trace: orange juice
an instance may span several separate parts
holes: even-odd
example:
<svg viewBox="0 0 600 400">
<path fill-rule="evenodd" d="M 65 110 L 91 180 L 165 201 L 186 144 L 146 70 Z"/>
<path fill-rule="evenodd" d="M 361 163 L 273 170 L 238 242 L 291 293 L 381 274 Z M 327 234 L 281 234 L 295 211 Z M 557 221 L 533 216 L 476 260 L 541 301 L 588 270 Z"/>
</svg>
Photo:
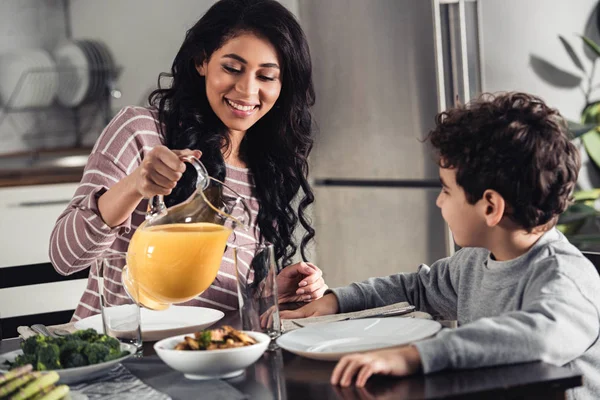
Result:
<svg viewBox="0 0 600 400">
<path fill-rule="evenodd" d="M 144 223 L 134 234 L 129 245 L 126 268 L 123 272 L 123 282 L 132 297 L 136 297 L 139 303 L 151 309 L 166 309 L 170 304 L 187 301 L 197 296 L 207 289 L 214 280 L 218 272 L 231 229 L 217 224 L 200 222 L 200 223 L 182 223 L 145 227 Z M 137 293 L 133 292 L 132 282 L 137 283 Z"/>
</svg>

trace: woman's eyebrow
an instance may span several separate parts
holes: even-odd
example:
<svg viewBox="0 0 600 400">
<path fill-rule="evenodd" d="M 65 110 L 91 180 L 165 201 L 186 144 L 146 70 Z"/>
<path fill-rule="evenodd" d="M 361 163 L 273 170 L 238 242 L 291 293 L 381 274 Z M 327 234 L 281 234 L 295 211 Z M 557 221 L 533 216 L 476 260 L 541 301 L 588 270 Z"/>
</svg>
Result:
<svg viewBox="0 0 600 400">
<path fill-rule="evenodd" d="M 223 54 L 222 58 L 230 58 L 238 61 L 242 63 L 243 64 L 247 64 L 247 61 L 239 55 L 232 53 L 224 55 Z M 275 68 L 279 69 L 279 66 L 275 63 L 264 63 L 259 65 L 261 66 L 259 67 L 271 68 Z"/>
</svg>

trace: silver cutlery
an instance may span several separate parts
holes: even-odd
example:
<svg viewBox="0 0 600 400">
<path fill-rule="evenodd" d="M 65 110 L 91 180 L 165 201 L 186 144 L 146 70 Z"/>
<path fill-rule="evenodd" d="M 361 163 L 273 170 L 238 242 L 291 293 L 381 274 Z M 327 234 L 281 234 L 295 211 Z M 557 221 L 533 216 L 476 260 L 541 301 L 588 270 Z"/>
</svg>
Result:
<svg viewBox="0 0 600 400">
<path fill-rule="evenodd" d="M 371 315 L 363 316 L 354 316 L 332 321 L 330 322 L 337 322 L 342 321 L 362 319 L 371 318 L 382 318 L 403 315 L 408 313 L 414 311 L 415 306 L 410 305 L 405 307 L 400 308 L 386 311 L 379 313 Z M 301 324 L 291 319 L 291 323 L 299 327 L 304 328 L 306 325 Z"/>
<path fill-rule="evenodd" d="M 35 324 L 31 326 L 32 330 L 39 334 L 50 337 L 57 338 L 70 334 L 71 333 L 63 329 L 53 329 L 53 331 L 50 331 L 45 325 L 41 324 Z"/>
</svg>

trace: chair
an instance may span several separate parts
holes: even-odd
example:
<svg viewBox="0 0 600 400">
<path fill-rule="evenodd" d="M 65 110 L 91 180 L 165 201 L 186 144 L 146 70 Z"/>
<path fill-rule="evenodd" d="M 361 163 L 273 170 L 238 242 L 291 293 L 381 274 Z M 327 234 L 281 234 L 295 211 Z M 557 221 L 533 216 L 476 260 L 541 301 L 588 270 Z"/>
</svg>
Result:
<svg viewBox="0 0 600 400">
<path fill-rule="evenodd" d="M 588 258 L 593 264 L 598 272 L 600 273 L 600 252 L 591 252 L 585 251 L 581 253 Z"/>
<path fill-rule="evenodd" d="M 0 299 L 4 298 L 4 304 L 1 305 L 6 315 L 0 315 L 0 338 L 18 337 L 17 326 L 29 326 L 37 323 L 47 325 L 54 325 L 69 322 L 75 309 L 52 309 L 43 313 L 38 314 L 14 315 L 18 309 L 15 305 L 22 301 L 21 296 L 25 297 L 36 296 L 36 291 L 39 292 L 41 284 L 57 284 L 56 288 L 51 287 L 49 291 L 57 296 L 61 296 L 61 287 L 60 282 L 82 279 L 87 279 L 89 272 L 89 268 L 67 276 L 62 276 L 55 271 L 50 262 L 36 264 L 5 267 L 0 268 Z M 6 310 L 10 310 L 13 304 L 9 318 L 6 314 Z M 46 299 L 47 304 L 53 299 Z M 6 302 L 7 297 L 10 304 Z M 22 291 L 18 289 L 24 287 Z"/>
</svg>

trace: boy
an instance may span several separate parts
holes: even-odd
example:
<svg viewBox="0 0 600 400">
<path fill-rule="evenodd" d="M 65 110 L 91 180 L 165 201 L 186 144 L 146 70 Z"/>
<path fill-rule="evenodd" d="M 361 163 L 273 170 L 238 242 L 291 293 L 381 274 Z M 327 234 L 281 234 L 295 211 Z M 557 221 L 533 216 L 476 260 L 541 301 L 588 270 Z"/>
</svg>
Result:
<svg viewBox="0 0 600 400">
<path fill-rule="evenodd" d="M 406 300 L 422 311 L 459 321 L 458 329 L 441 331 L 436 337 L 402 347 L 346 356 L 339 361 L 331 377 L 332 384 L 349 386 L 356 375 L 356 386 L 364 386 L 368 378 L 375 373 L 401 376 L 420 372 L 429 373 L 448 368 L 470 368 L 541 360 L 556 365 L 567 365 L 585 375 L 585 386 L 569 392 L 572 399 L 600 398 L 600 279 L 593 265 L 554 227 L 560 214 L 567 208 L 576 182 L 580 163 L 578 150 L 569 140 L 559 113 L 545 105 L 539 98 L 523 93 L 507 93 L 454 108 L 437 116 L 435 129 L 427 136 L 436 151 L 442 189 L 436 203 L 461 250 L 451 257 L 439 260 L 430 267 L 422 265 L 416 273 L 374 278 L 330 291 L 325 297 L 295 311 L 282 311 L 282 318 L 297 318 L 372 308 Z"/>
</svg>

